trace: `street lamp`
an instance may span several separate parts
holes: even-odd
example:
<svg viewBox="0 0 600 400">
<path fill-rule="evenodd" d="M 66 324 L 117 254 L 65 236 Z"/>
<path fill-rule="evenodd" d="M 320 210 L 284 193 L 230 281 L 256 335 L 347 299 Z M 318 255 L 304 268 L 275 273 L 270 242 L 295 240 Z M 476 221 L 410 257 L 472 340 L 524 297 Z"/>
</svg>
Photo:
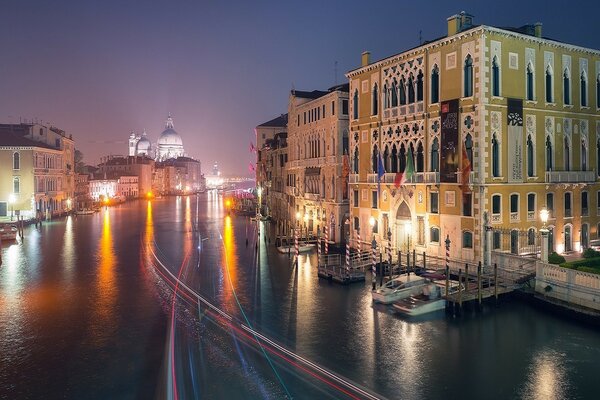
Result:
<svg viewBox="0 0 600 400">
<path fill-rule="evenodd" d="M 548 222 L 549 212 L 545 206 L 540 211 L 540 218 L 542 221 L 542 229 L 541 227 L 540 232 L 542 239 L 541 248 L 541 252 L 540 257 L 542 262 L 547 263 L 548 261 L 548 241 L 549 231 L 546 226 L 547 220 Z"/>
<path fill-rule="evenodd" d="M 16 198 L 13 192 L 9 196 L 8 200 L 10 205 L 11 205 L 11 221 L 13 221 L 14 211 L 14 203 L 16 202 Z"/>
</svg>

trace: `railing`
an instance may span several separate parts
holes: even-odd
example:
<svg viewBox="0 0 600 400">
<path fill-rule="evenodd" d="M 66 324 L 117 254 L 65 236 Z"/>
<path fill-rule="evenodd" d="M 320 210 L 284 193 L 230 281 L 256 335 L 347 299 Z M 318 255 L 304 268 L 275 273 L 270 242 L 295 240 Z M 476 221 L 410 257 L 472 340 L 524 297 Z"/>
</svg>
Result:
<svg viewBox="0 0 600 400">
<path fill-rule="evenodd" d="M 569 183 L 590 182 L 594 182 L 596 179 L 596 171 L 546 171 L 546 183 Z"/>
<path fill-rule="evenodd" d="M 440 172 L 416 172 L 408 179 L 405 182 L 409 184 L 425 183 L 430 184 L 438 184 L 440 181 Z M 387 184 L 394 183 L 396 178 L 397 173 L 391 172 L 393 173 L 386 173 L 382 176 L 381 183 L 385 183 Z M 367 183 L 378 183 L 378 174 L 367 174 Z M 358 182 L 358 179 L 354 182 L 352 180 L 353 175 L 350 175 L 350 183 L 355 183 Z M 358 175 L 356 173 L 356 178 Z"/>
<path fill-rule="evenodd" d="M 359 174 L 350 174 L 349 177 L 349 183 L 358 183 L 359 181 Z"/>
<path fill-rule="evenodd" d="M 305 193 L 305 199 L 314 201 L 318 201 L 321 197 L 320 194 L 316 193 Z"/>
<path fill-rule="evenodd" d="M 568 269 L 553 265 L 538 262 L 536 270 L 536 292 L 543 294 L 544 296 L 593 309 L 600 310 L 600 275 L 594 274 Z"/>
<path fill-rule="evenodd" d="M 510 215 L 510 222 L 518 222 L 520 218 L 519 217 L 519 213 L 517 212 L 511 212 Z"/>
<path fill-rule="evenodd" d="M 494 223 L 500 223 L 502 220 L 501 214 L 492 214 L 491 218 L 491 222 Z"/>
<path fill-rule="evenodd" d="M 370 173 L 372 174 L 367 174 L 367 183 L 377 183 L 377 175 L 379 174 L 374 174 Z"/>
<path fill-rule="evenodd" d="M 405 105 L 400 105 L 395 107 L 391 107 L 383 110 L 383 118 L 385 119 L 396 118 L 400 116 L 410 115 L 416 113 L 421 113 L 424 109 L 424 104 L 422 100 L 418 102 Z"/>
</svg>

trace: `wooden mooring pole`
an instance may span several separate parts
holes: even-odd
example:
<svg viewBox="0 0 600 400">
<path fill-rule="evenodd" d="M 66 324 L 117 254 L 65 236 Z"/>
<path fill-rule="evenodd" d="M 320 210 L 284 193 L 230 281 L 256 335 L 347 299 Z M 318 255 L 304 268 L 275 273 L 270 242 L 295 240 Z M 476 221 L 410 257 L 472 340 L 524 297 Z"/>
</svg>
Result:
<svg viewBox="0 0 600 400">
<path fill-rule="evenodd" d="M 449 277 L 450 273 L 449 266 L 450 265 L 446 264 L 446 275 L 445 288 L 445 292 L 446 298 L 448 298 L 449 292 Z"/>
<path fill-rule="evenodd" d="M 410 272 L 410 253 L 408 250 L 406 256 L 407 263 L 407 267 Z"/>
<path fill-rule="evenodd" d="M 497 269 L 497 265 L 498 264 L 494 263 L 494 294 L 496 302 L 498 298 L 498 293 L 497 289 L 498 285 L 498 280 L 497 282 L 498 276 Z"/>
<path fill-rule="evenodd" d="M 469 289 L 468 287 L 469 283 L 469 267 L 468 263 L 465 263 L 465 274 L 464 278 L 465 282 L 465 294 L 467 294 Z"/>
<path fill-rule="evenodd" d="M 416 251 L 417 250 L 413 249 L 413 270 L 416 271 Z"/>
<path fill-rule="evenodd" d="M 481 261 L 479 261 L 477 270 L 478 290 L 478 302 L 480 306 L 482 302 L 482 295 L 481 291 L 482 287 L 481 282 L 481 271 L 482 267 L 481 265 Z"/>
<path fill-rule="evenodd" d="M 459 306 L 462 307 L 462 290 L 461 286 L 462 280 L 462 269 L 459 268 L 458 279 L 458 292 Z"/>
<path fill-rule="evenodd" d="M 424 251 L 422 254 L 423 269 L 426 270 L 426 254 Z"/>
</svg>

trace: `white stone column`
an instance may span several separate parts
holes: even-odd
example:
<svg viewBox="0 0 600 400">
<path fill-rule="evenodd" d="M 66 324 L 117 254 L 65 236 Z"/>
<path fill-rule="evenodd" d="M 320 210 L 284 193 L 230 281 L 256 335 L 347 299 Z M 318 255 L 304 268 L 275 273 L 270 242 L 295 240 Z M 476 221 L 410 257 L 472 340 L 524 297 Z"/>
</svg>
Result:
<svg viewBox="0 0 600 400">
<path fill-rule="evenodd" d="M 548 263 L 548 246 L 549 230 L 546 228 L 541 228 L 540 231 L 542 240 L 541 241 L 541 261 L 545 263 Z"/>
</svg>

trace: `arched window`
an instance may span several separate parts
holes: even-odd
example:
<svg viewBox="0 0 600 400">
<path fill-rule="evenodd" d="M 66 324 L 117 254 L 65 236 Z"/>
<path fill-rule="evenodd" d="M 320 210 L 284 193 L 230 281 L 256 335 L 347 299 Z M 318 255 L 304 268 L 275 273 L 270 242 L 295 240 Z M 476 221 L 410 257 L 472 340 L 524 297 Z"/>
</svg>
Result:
<svg viewBox="0 0 600 400">
<path fill-rule="evenodd" d="M 359 157 L 358 146 L 356 146 L 354 151 L 353 162 L 353 172 L 354 174 L 358 174 L 359 172 Z"/>
<path fill-rule="evenodd" d="M 580 85 L 581 103 L 581 107 L 587 107 L 587 78 L 585 74 L 585 72 L 582 72 L 580 79 Z"/>
<path fill-rule="evenodd" d="M 473 236 L 472 232 L 468 231 L 463 231 L 462 238 L 462 246 L 463 248 L 472 249 L 473 247 Z"/>
<path fill-rule="evenodd" d="M 386 145 L 384 150 L 383 157 L 383 161 L 384 167 L 386 171 L 390 171 L 390 164 L 389 149 L 387 145 Z"/>
<path fill-rule="evenodd" d="M 546 69 L 545 76 L 545 89 L 546 101 L 547 103 L 551 103 L 553 102 L 552 81 L 552 71 L 550 65 L 548 65 Z"/>
<path fill-rule="evenodd" d="M 464 83 L 463 97 L 471 97 L 473 94 L 473 61 L 471 55 L 468 55 L 465 60 L 464 65 L 463 77 Z"/>
<path fill-rule="evenodd" d="M 359 103 L 358 90 L 355 89 L 355 91 L 353 97 L 353 117 L 354 119 L 358 119 L 359 112 L 358 107 L 359 107 Z"/>
<path fill-rule="evenodd" d="M 495 133 L 494 132 L 492 139 L 492 173 L 493 177 L 499 177 L 500 175 L 500 153 L 499 144 Z"/>
<path fill-rule="evenodd" d="M 571 164 L 570 161 L 570 145 L 568 137 L 564 137 L 564 167 L 565 171 L 570 171 Z"/>
<path fill-rule="evenodd" d="M 20 178 L 18 177 L 14 177 L 13 180 L 13 193 L 15 194 L 19 194 L 20 192 Z"/>
<path fill-rule="evenodd" d="M 599 137 L 597 141 L 596 154 L 596 159 L 597 163 L 596 167 L 597 175 L 600 176 L 600 139 Z M 600 209 L 600 202 L 598 206 Z"/>
<path fill-rule="evenodd" d="M 546 171 L 552 171 L 553 167 L 553 154 L 552 143 L 550 137 L 551 136 L 547 136 L 545 145 L 546 149 Z M 600 152 L 600 148 L 599 146 L 599 150 Z M 599 145 L 600 147 L 600 142 Z"/>
<path fill-rule="evenodd" d="M 534 72 L 533 67 L 530 62 L 527 67 L 526 74 L 526 100 L 533 101 L 534 99 Z"/>
<path fill-rule="evenodd" d="M 529 228 L 527 234 L 527 245 L 529 246 L 533 246 L 535 245 L 535 241 L 536 235 L 535 228 Z"/>
<path fill-rule="evenodd" d="M 406 86 L 404 78 L 401 78 L 400 83 L 398 88 L 399 92 L 399 97 L 400 105 L 405 105 L 406 103 Z"/>
<path fill-rule="evenodd" d="M 438 138 L 434 138 L 431 149 L 431 160 L 430 171 L 434 172 L 438 172 L 439 170 L 439 143 Z"/>
<path fill-rule="evenodd" d="M 376 144 L 373 148 L 372 155 L 372 169 L 373 173 L 377 173 L 378 171 L 378 148 Z"/>
<path fill-rule="evenodd" d="M 376 83 L 373 88 L 372 95 L 372 115 L 378 115 L 378 97 L 379 95 L 378 90 L 378 86 Z"/>
<path fill-rule="evenodd" d="M 20 153 L 16 152 L 14 153 L 13 154 L 13 169 L 15 170 L 19 170 L 20 168 Z"/>
<path fill-rule="evenodd" d="M 417 76 L 416 86 L 417 96 L 417 101 L 423 101 L 423 74 L 420 70 Z"/>
<path fill-rule="evenodd" d="M 492 95 L 497 97 L 500 96 L 500 74 L 498 61 L 496 56 L 494 56 L 492 63 Z"/>
<path fill-rule="evenodd" d="M 398 90 L 396 81 L 394 78 L 391 89 L 391 106 L 394 107 L 398 106 Z M 402 86 L 402 85 L 403 84 L 399 85 Z"/>
<path fill-rule="evenodd" d="M 406 167 L 406 152 L 404 144 L 402 144 L 400 148 L 399 159 L 399 172 L 404 172 L 404 171 Z"/>
<path fill-rule="evenodd" d="M 389 89 L 387 85 L 387 83 L 388 82 L 384 83 L 383 91 L 384 99 L 384 109 L 388 109 L 390 106 L 390 96 Z"/>
<path fill-rule="evenodd" d="M 473 166 L 473 145 L 472 136 L 469 134 L 467 134 L 465 140 L 465 147 L 466 151 L 471 167 Z"/>
<path fill-rule="evenodd" d="M 587 152 L 587 145 L 586 141 L 582 138 L 581 145 L 581 170 L 583 171 L 587 171 L 587 160 L 588 156 Z"/>
<path fill-rule="evenodd" d="M 392 146 L 391 157 L 391 172 L 393 173 L 397 173 L 398 171 L 398 157 L 396 145 L 395 144 Z"/>
<path fill-rule="evenodd" d="M 409 161 L 408 157 L 410 157 L 410 161 L 412 166 L 413 166 L 413 170 L 414 172 L 415 160 L 415 150 L 412 142 L 409 145 L 409 151 L 407 154 L 407 166 Z"/>
<path fill-rule="evenodd" d="M 563 76 L 563 100 L 565 105 L 567 105 L 571 104 L 570 97 L 570 81 L 567 68 L 565 70 Z"/>
<path fill-rule="evenodd" d="M 581 236 L 580 240 L 582 249 L 585 249 L 589 247 L 589 228 L 587 223 L 581 225 Z"/>
<path fill-rule="evenodd" d="M 529 177 L 533 177 L 534 175 L 534 169 L 535 161 L 534 154 L 533 141 L 532 143 L 531 135 L 528 135 L 527 142 L 527 176 Z"/>
<path fill-rule="evenodd" d="M 421 142 L 419 142 L 417 147 L 416 166 L 416 172 L 423 172 L 424 170 L 424 163 L 423 146 Z"/>
<path fill-rule="evenodd" d="M 431 103 L 438 103 L 439 101 L 439 69 L 436 63 L 433 68 L 431 72 Z"/>
<path fill-rule="evenodd" d="M 415 102 L 415 96 L 414 81 L 413 76 L 414 75 L 410 74 L 407 85 L 408 95 L 408 103 L 411 104 Z"/>
</svg>

